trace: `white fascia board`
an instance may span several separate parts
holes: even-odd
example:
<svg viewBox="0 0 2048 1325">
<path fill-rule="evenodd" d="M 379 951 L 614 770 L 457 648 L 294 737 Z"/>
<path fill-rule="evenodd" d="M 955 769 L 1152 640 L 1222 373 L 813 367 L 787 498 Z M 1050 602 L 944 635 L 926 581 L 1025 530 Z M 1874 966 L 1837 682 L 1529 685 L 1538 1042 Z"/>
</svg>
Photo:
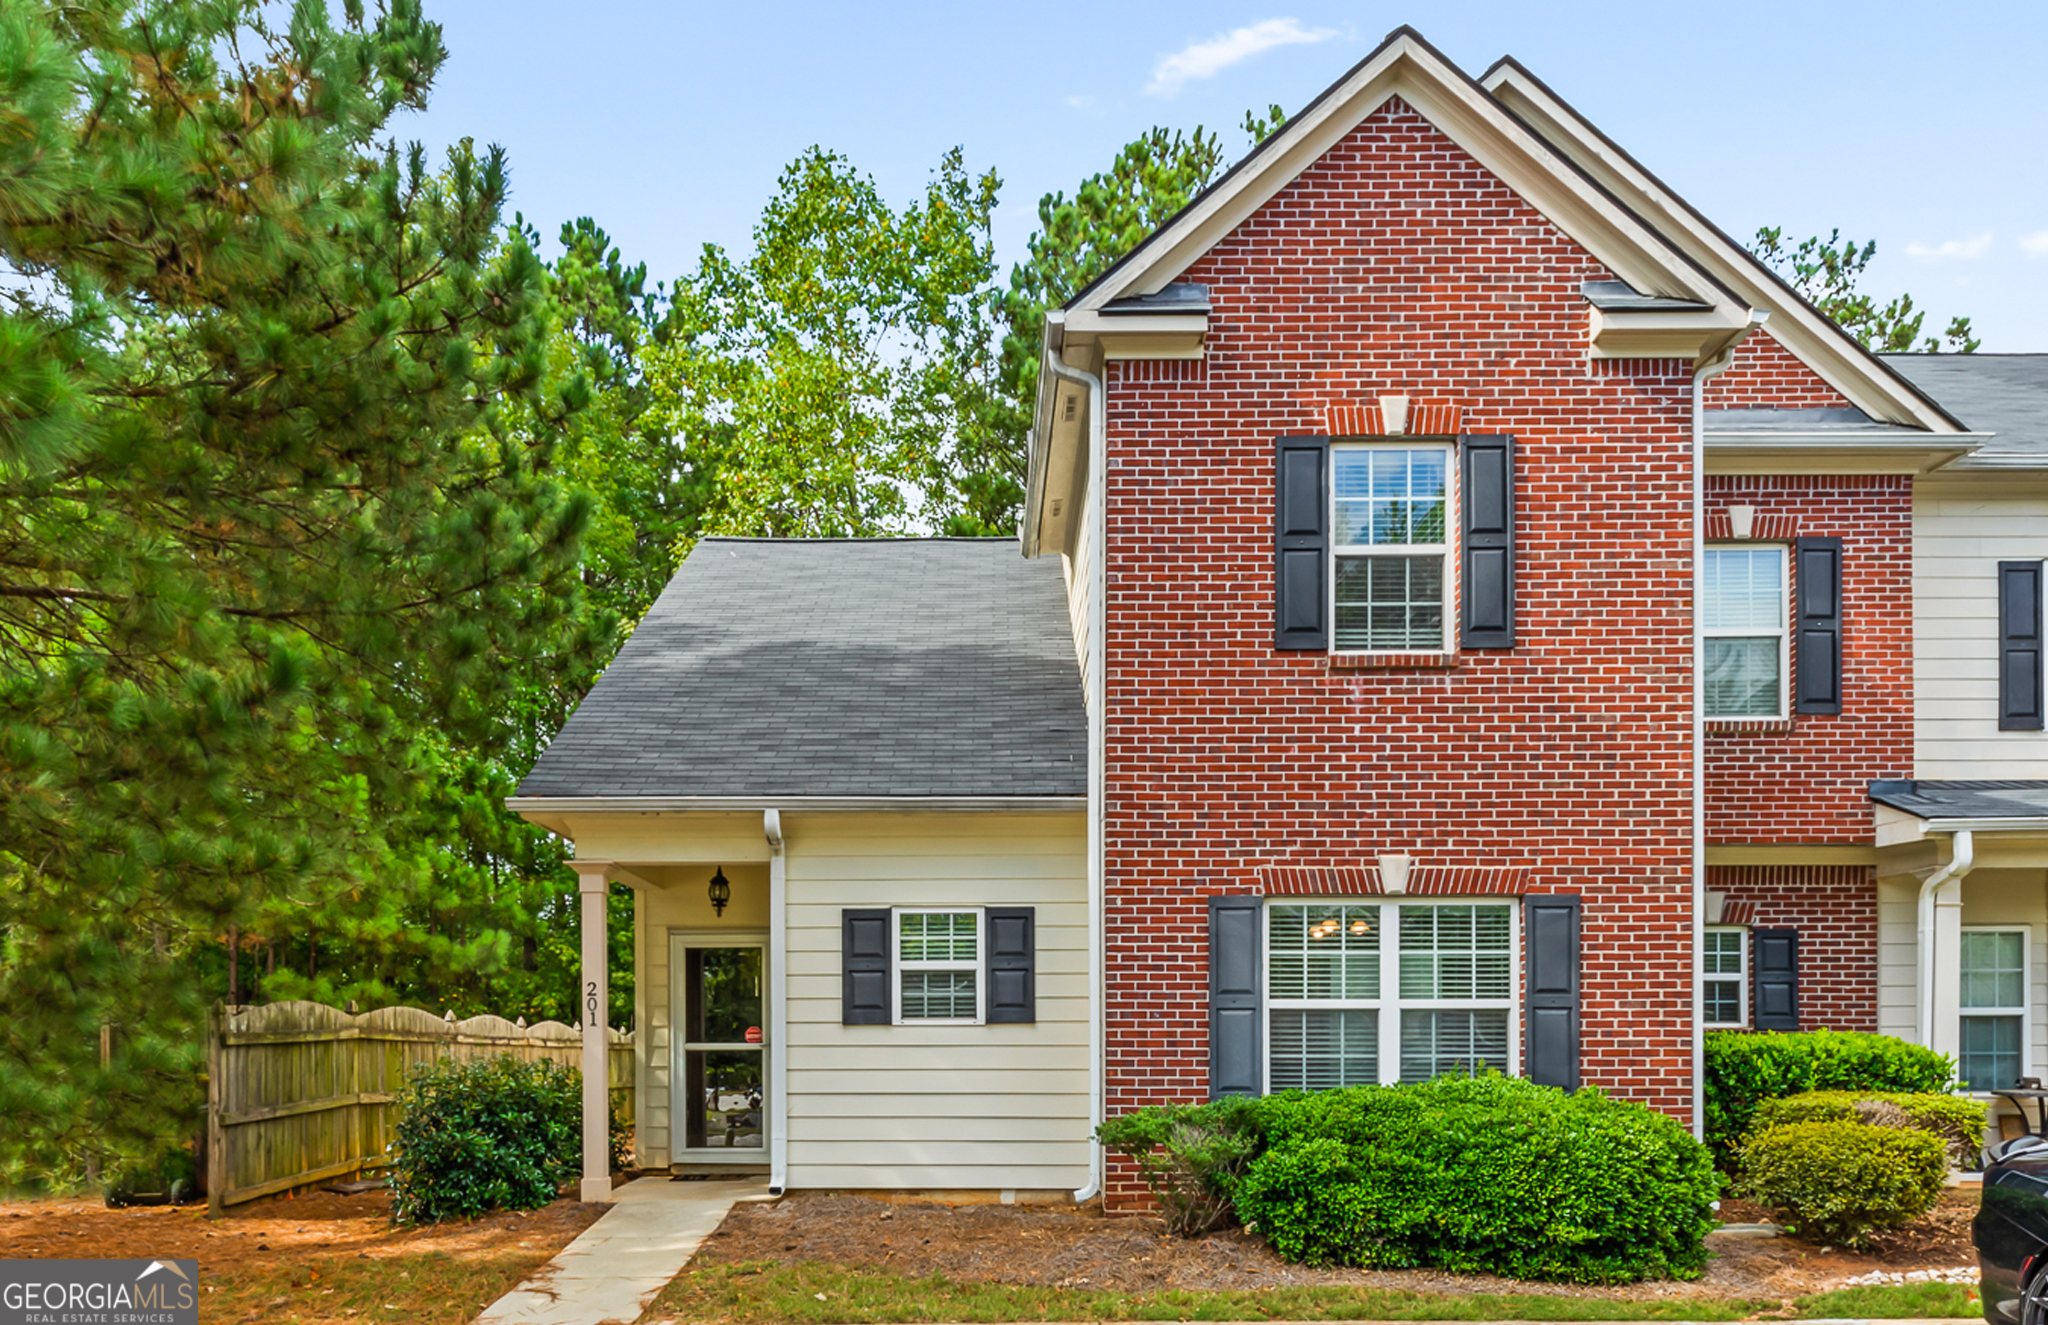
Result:
<svg viewBox="0 0 2048 1325">
<path fill-rule="evenodd" d="M 1712 356 L 1750 326 L 1746 310 L 1724 305 L 1696 311 L 1650 310 L 1605 310 L 1591 306 L 1588 311 L 1588 343 L 1595 359 L 1640 358 L 1684 358 L 1698 363 Z"/>
<path fill-rule="evenodd" d="M 2008 818 L 1939 818 L 1926 820 L 1924 831 L 1930 833 L 1950 833 L 1966 830 L 1981 834 L 2023 833 L 2027 834 L 2048 833 L 2048 817 L 2012 817 Z"/>
<path fill-rule="evenodd" d="M 1118 298 L 1158 292 L 1391 98 L 1399 95 L 1523 199 L 1640 293 L 1733 307 L 1738 301 L 1658 234 L 1581 175 L 1566 158 L 1409 33 L 1399 33 L 1281 131 L 1253 161 L 1212 188 L 1069 308 L 1070 315 L 1095 310 Z"/>
<path fill-rule="evenodd" d="M 1044 360 L 1064 351 L 1066 340 L 1065 313 L 1056 309 L 1049 311 L 1042 346 L 1037 395 L 1027 459 L 1027 487 L 1020 525 L 1021 555 L 1032 559 L 1068 545 L 1069 504 L 1090 404 L 1086 390 L 1043 369 Z"/>
<path fill-rule="evenodd" d="M 2033 455 L 2021 454 L 1971 454 L 1954 467 L 1958 470 L 2036 471 L 2048 470 L 2048 454 Z"/>
<path fill-rule="evenodd" d="M 760 796 L 720 797 L 611 796 L 573 797 L 507 797 L 504 803 L 508 809 L 527 817 L 568 813 L 619 813 L 760 812 L 771 808 L 790 813 L 816 812 L 907 813 L 933 812 L 1072 813 L 1086 810 L 1087 796 L 902 796 L 898 797 Z"/>
<path fill-rule="evenodd" d="M 1484 75 L 1482 87 L 1611 192 L 1639 206 L 1718 282 L 1754 307 L 1771 312 L 1770 335 L 1857 406 L 1878 419 L 1944 433 L 1957 433 L 1960 427 L 1860 349 L 1847 335 L 1777 281 L 1745 250 L 1714 227 L 1522 69 L 1504 62 Z"/>
<path fill-rule="evenodd" d="M 1966 458 L 1983 442 L 1972 434 L 1946 434 L 1924 438 L 1845 435 L 1839 432 L 1795 433 L 1775 432 L 1710 431 L 1706 434 L 1708 471 L 1714 474 L 1763 473 L 1875 473 L 1928 474 Z"/>
</svg>

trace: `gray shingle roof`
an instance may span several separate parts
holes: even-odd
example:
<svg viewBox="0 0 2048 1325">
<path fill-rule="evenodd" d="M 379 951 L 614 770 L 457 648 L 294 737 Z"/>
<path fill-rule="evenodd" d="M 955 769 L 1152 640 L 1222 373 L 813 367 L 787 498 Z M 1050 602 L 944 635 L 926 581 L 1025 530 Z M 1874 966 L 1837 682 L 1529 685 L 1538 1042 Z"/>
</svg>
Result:
<svg viewBox="0 0 2048 1325">
<path fill-rule="evenodd" d="M 795 540 L 713 539 L 702 540 L 518 790 L 521 797 L 654 796 L 1085 796 L 1087 719 L 1058 559 L 1022 559 L 1014 539 Z"/>
<path fill-rule="evenodd" d="M 1923 819 L 1956 818 L 2048 818 L 2048 781 L 1950 780 L 1901 780 L 1872 782 L 1870 792 L 1872 800 L 1905 811 Z"/>
<path fill-rule="evenodd" d="M 1976 455 L 2048 455 L 2048 354 L 1884 354 L 1882 360 L 1935 400 L 1970 429 L 1998 434 Z"/>
</svg>

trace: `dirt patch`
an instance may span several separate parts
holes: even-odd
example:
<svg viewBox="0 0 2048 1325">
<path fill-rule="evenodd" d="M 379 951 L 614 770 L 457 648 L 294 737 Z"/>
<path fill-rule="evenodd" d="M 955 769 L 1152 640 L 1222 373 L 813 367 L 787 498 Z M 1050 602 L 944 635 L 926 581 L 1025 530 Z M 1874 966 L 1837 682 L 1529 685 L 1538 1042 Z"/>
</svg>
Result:
<svg viewBox="0 0 2048 1325">
<path fill-rule="evenodd" d="M 534 1212 L 494 1214 L 474 1221 L 413 1229 L 390 1226 L 388 1194 L 380 1191 L 348 1196 L 320 1193 L 268 1198 L 235 1207 L 221 1220 L 209 1221 L 202 1207 L 110 1210 L 96 1200 L 0 1201 L 0 1257 L 79 1258 L 194 1258 L 199 1262 L 202 1319 L 243 1325 L 361 1325 L 365 1320 L 402 1321 L 409 1325 L 465 1325 L 476 1313 L 545 1263 L 609 1208 L 563 1199 Z"/>
<path fill-rule="evenodd" d="M 1194 1241 L 1172 1237 L 1157 1218 L 1105 1215 L 1096 1207 L 901 1204 L 860 1196 L 799 1192 L 779 1202 L 737 1206 L 699 1252 L 696 1265 L 817 1262 L 921 1277 L 936 1274 L 963 1281 L 1126 1291 L 1244 1289 L 1327 1284 L 1438 1292 L 1530 1292 L 1646 1299 L 1695 1295 L 1786 1298 L 1827 1289 L 1872 1270 L 1936 1269 L 1975 1264 L 1967 1227 L 1978 1203 L 1975 1187 L 1947 1191 L 1938 1209 L 1865 1255 L 1824 1248 L 1793 1237 L 1761 1239 L 1716 1235 L 1706 1277 L 1694 1283 L 1654 1283 L 1615 1288 L 1539 1285 L 1429 1271 L 1317 1270 L 1286 1264 L 1255 1236 L 1236 1229 Z M 1727 1201 L 1721 1215 L 1727 1223 L 1762 1220 L 1765 1212 Z"/>
</svg>

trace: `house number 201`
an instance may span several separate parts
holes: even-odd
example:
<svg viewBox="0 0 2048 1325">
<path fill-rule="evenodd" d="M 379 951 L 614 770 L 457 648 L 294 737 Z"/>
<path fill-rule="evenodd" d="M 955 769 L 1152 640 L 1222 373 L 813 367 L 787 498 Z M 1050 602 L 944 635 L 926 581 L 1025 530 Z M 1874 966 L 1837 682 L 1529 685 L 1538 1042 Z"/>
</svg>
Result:
<svg viewBox="0 0 2048 1325">
<path fill-rule="evenodd" d="M 598 1015 L 599 1001 L 597 982 L 593 981 L 587 985 L 586 1005 L 588 1012 L 588 1025 L 592 1027 L 599 1025 Z"/>
</svg>

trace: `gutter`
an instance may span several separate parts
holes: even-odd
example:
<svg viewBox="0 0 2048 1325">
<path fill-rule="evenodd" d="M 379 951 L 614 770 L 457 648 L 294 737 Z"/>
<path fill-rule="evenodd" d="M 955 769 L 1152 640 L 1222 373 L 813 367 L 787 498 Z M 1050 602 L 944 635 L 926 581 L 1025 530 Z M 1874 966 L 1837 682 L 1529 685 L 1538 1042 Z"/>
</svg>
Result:
<svg viewBox="0 0 2048 1325">
<path fill-rule="evenodd" d="M 595 796 L 575 797 L 507 797 L 504 802 L 507 808 L 523 815 L 547 813 L 773 812 L 783 808 L 813 812 L 908 812 L 955 811 L 1006 812 L 1071 812 L 1086 805 L 1086 797 L 1067 795 L 1019 796 L 782 796 L 773 798 L 749 796 Z"/>
<path fill-rule="evenodd" d="M 1100 378 L 1067 365 L 1048 347 L 1039 379 L 1043 390 L 1055 376 L 1080 386 L 1088 393 L 1089 492 L 1090 606 L 1088 658 L 1084 676 L 1089 724 L 1089 758 L 1087 807 L 1088 965 L 1092 983 L 1089 1014 L 1090 1176 L 1086 1184 L 1071 1193 L 1076 1205 L 1092 1200 L 1103 1190 L 1104 1152 L 1093 1131 L 1105 1119 L 1105 1033 L 1106 705 L 1106 426 L 1104 389 Z M 1036 547 L 1035 536 L 1026 539 L 1027 553 Z M 1026 525 L 1036 525 L 1027 514 Z"/>
<path fill-rule="evenodd" d="M 1974 866 L 1974 837 L 1970 827 L 1953 830 L 1951 860 L 1923 881 L 1917 900 L 1918 942 L 1917 946 L 1918 1008 L 1918 1028 L 1921 1045 L 1932 1049 L 1936 974 L 1933 949 L 1936 909 L 1935 892 L 1951 879 L 1961 880 Z"/>
<path fill-rule="evenodd" d="M 1923 833 L 1953 833 L 1960 839 L 1967 836 L 1973 831 L 2000 832 L 2048 832 L 2048 817 L 2009 817 L 2005 818 L 1974 818 L 1928 819 L 1923 826 Z"/>
</svg>

